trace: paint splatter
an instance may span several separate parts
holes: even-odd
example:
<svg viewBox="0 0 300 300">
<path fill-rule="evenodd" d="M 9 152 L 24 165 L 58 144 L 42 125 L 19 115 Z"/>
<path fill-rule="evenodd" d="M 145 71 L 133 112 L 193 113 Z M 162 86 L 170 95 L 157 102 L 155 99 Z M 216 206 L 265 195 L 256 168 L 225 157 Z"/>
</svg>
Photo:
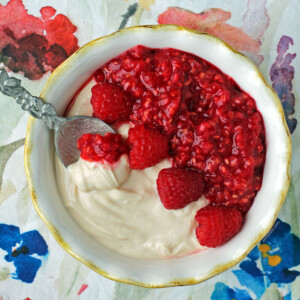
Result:
<svg viewBox="0 0 300 300">
<path fill-rule="evenodd" d="M 283 288 L 294 281 L 300 274 L 297 269 L 300 264 L 300 241 L 299 237 L 292 233 L 290 225 L 278 219 L 269 233 L 248 255 L 232 273 L 235 275 L 243 289 L 232 288 L 220 282 L 216 283 L 214 291 L 211 298 L 212 300 L 219 299 L 254 299 L 250 297 L 249 290 L 256 295 L 255 299 L 260 299 L 269 287 L 274 283 Z M 289 288 L 285 299 L 292 299 L 291 290 Z M 219 296 L 223 294 L 227 296 L 223 298 Z"/>
<path fill-rule="evenodd" d="M 24 73 L 24 76 L 34 80 L 41 78 L 47 71 L 52 71 L 71 54 L 78 49 L 78 42 L 74 34 L 77 29 L 66 16 L 59 14 L 55 15 L 57 10 L 49 6 L 41 8 L 41 18 L 28 14 L 21 0 L 10 0 L 6 6 L 0 5 L 0 13 L 1 17 L 0 26 L 0 62 L 3 62 L 11 71 Z"/>
<path fill-rule="evenodd" d="M 11 271 L 10 273 L 10 268 L 8 267 L 0 267 L 0 281 L 4 281 L 4 280 L 8 279 L 8 276 L 9 278 Z M 0 299 L 1 300 L 1 297 Z"/>
<path fill-rule="evenodd" d="M 219 282 L 217 284 L 216 282 L 215 288 L 211 296 L 211 299 L 215 300 L 216 299 L 230 300 L 234 299 L 245 300 L 250 300 L 252 299 L 248 292 L 245 290 L 241 290 L 237 288 L 233 289 L 229 287 L 226 284 Z"/>
<path fill-rule="evenodd" d="M 257 42 L 261 43 L 261 38 L 268 27 L 270 22 L 270 18 L 268 14 L 267 15 L 267 10 L 265 6 L 266 4 L 266 0 L 260 1 L 262 0 L 248 0 L 247 6 L 247 10 L 243 16 L 243 24 L 241 27 L 242 30 L 249 35 L 254 38 Z"/>
<path fill-rule="evenodd" d="M 87 284 L 82 284 L 81 288 L 80 289 L 77 294 L 78 295 L 82 294 L 88 286 Z"/>
<path fill-rule="evenodd" d="M 135 3 L 129 6 L 128 7 L 127 12 L 124 14 L 122 16 L 123 19 L 118 29 L 121 29 L 125 27 L 127 23 L 131 16 L 132 17 L 134 15 L 138 7 L 138 5 L 139 4 Z"/>
<path fill-rule="evenodd" d="M 140 6 L 145 9 L 150 10 L 152 5 L 155 3 L 155 0 L 140 0 L 138 1 Z"/>
<path fill-rule="evenodd" d="M 116 282 L 114 286 L 114 290 L 113 294 L 112 299 L 116 300 L 121 299 L 136 299 L 141 300 L 152 299 L 155 297 L 151 297 L 152 290 L 151 289 L 137 286 L 133 286 L 128 284 L 125 284 L 120 282 Z M 171 298 L 173 297 L 168 297 Z"/>
<path fill-rule="evenodd" d="M 246 33 L 253 38 L 261 46 L 261 39 L 264 33 L 268 27 L 270 22 L 270 18 L 267 12 L 266 5 L 266 0 L 263 1 L 259 0 L 248 0 L 247 6 L 247 10 L 243 16 L 243 24 L 240 28 Z M 255 53 L 246 53 L 258 66 L 263 60 L 263 56 L 259 54 Z"/>
<path fill-rule="evenodd" d="M 0 248 L 7 252 L 4 258 L 7 262 L 13 262 L 16 269 L 14 274 L 12 274 L 12 278 L 20 280 L 26 283 L 32 283 L 34 279 L 39 268 L 40 268 L 43 260 L 39 259 L 48 254 L 48 246 L 43 238 L 37 230 L 29 231 L 21 234 L 20 230 L 17 226 L 4 224 L 0 224 Z"/>
<path fill-rule="evenodd" d="M 4 146 L 0 147 L 0 153 L 1 157 L 0 164 L 0 191 L 2 188 L 2 184 L 4 169 L 7 162 L 13 153 L 20 147 L 24 145 L 25 139 L 21 139 L 14 142 Z"/>
<path fill-rule="evenodd" d="M 292 81 L 294 77 L 295 71 L 294 67 L 291 64 L 296 55 L 295 53 L 292 54 L 288 52 L 290 45 L 293 45 L 293 39 L 290 37 L 285 35 L 281 37 L 277 47 L 277 52 L 278 54 L 276 60 L 272 66 L 270 72 L 270 76 L 272 83 L 273 87 L 277 93 L 281 101 L 284 111 L 288 126 L 291 133 L 293 133 L 297 125 L 297 120 L 294 118 L 289 117 L 295 113 L 294 107 L 295 105 L 295 97 L 292 91 Z"/>
<path fill-rule="evenodd" d="M 222 39 L 238 50 L 247 52 L 256 53 L 259 51 L 259 43 L 241 29 L 235 27 L 224 22 L 231 18 L 231 13 L 217 8 L 211 8 L 200 13 L 194 13 L 190 11 L 180 8 L 176 7 L 169 7 L 167 10 L 158 16 L 158 24 L 171 24 L 183 26 L 196 30 L 212 34 Z"/>
<path fill-rule="evenodd" d="M 14 184 L 10 179 L 7 178 L 3 180 L 2 185 L 0 185 L 0 205 L 12 195 L 17 192 L 17 190 Z"/>
</svg>

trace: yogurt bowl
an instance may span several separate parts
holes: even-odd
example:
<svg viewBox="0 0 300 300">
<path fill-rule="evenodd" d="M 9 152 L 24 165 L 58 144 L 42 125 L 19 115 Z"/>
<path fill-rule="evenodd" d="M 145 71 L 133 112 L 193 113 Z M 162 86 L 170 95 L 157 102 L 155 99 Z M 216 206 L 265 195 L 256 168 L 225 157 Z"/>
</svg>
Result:
<svg viewBox="0 0 300 300">
<path fill-rule="evenodd" d="M 28 126 L 25 147 L 25 167 L 33 203 L 37 211 L 59 244 L 73 256 L 103 276 L 114 280 L 146 287 L 164 287 L 199 283 L 224 271 L 241 261 L 268 232 L 274 223 L 288 191 L 291 150 L 291 140 L 280 101 L 274 91 L 265 81 L 257 68 L 251 61 L 222 41 L 212 36 L 181 27 L 166 25 L 127 28 L 105 37 L 92 41 L 81 48 L 56 69 L 49 79 L 41 95 L 44 100 L 54 106 L 58 114 L 63 114 L 74 95 L 99 67 L 125 51 L 137 45 L 143 45 L 150 48 L 172 48 L 191 53 L 213 64 L 228 76 L 232 77 L 242 90 L 249 94 L 256 102 L 257 107 L 263 117 L 266 134 L 266 156 L 262 186 L 245 218 L 244 224 L 241 231 L 224 245 L 183 256 L 164 259 L 149 259 L 126 256 L 110 250 L 96 241 L 77 224 L 64 205 L 58 186 L 56 175 L 53 136 L 40 121 L 30 118 Z"/>
</svg>

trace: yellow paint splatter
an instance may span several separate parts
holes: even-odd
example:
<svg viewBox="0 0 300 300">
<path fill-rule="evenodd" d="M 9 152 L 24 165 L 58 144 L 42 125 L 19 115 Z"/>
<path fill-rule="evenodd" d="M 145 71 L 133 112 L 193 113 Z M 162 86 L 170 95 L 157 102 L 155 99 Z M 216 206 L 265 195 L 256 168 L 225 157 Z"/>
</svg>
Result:
<svg viewBox="0 0 300 300">
<path fill-rule="evenodd" d="M 273 267 L 278 265 L 281 261 L 282 260 L 280 256 L 278 255 L 270 255 L 268 259 L 268 263 L 270 266 L 274 266 Z"/>
<path fill-rule="evenodd" d="M 271 250 L 271 247 L 269 245 L 265 244 L 260 244 L 259 246 L 259 250 L 263 253 L 265 253 Z"/>
<path fill-rule="evenodd" d="M 155 0 L 139 0 L 139 5 L 145 9 L 150 10 L 151 6 L 155 3 Z"/>
<path fill-rule="evenodd" d="M 0 281 L 3 281 L 7 279 L 10 275 L 10 269 L 7 267 L 0 267 Z M 4 299 L 0 297 L 0 300 L 2 300 Z"/>
<path fill-rule="evenodd" d="M 268 258 L 268 264 L 273 267 L 278 265 L 281 261 L 282 260 L 280 256 L 278 255 L 271 255 L 268 253 L 271 249 L 271 247 L 267 244 L 260 244 L 259 247 L 260 252 L 262 253 L 262 257 L 264 258 Z"/>
</svg>

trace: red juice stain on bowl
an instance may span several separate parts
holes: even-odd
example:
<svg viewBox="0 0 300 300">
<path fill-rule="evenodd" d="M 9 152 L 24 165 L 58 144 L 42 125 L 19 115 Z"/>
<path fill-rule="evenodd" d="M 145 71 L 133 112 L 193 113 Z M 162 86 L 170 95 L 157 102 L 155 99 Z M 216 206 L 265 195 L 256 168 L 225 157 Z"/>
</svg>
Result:
<svg viewBox="0 0 300 300">
<path fill-rule="evenodd" d="M 192 54 L 169 48 L 159 49 L 152 49 L 141 46 L 137 46 L 108 61 L 94 73 L 94 78 L 99 86 L 108 84 L 118 86 L 118 90 L 122 92 L 127 102 L 129 96 L 132 102 L 129 113 L 123 120 L 130 121 L 132 125 L 143 124 L 149 128 L 156 129 L 168 137 L 169 141 L 169 151 L 173 167 L 190 168 L 200 171 L 204 178 L 204 196 L 212 203 L 236 206 L 244 213 L 248 211 L 258 190 L 261 188 L 266 149 L 265 140 L 265 130 L 262 117 L 257 108 L 254 100 L 237 85 L 233 79 L 208 62 Z M 102 109 L 97 95 L 92 93 L 92 103 L 95 115 L 106 114 Z"/>
</svg>

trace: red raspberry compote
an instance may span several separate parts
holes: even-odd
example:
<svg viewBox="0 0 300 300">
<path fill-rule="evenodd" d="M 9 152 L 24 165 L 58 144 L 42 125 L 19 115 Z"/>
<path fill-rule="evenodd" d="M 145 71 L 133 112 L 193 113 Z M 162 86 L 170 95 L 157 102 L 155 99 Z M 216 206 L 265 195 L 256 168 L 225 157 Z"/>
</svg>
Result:
<svg viewBox="0 0 300 300">
<path fill-rule="evenodd" d="M 265 154 L 265 131 L 262 117 L 256 107 L 255 101 L 248 94 L 241 90 L 234 80 L 206 61 L 194 55 L 173 49 L 151 49 L 141 46 L 136 46 L 113 59 L 97 70 L 94 76 L 98 84 L 92 91 L 92 103 L 94 110 L 94 116 L 100 116 L 106 121 L 111 122 L 111 107 L 106 108 L 103 104 L 103 96 L 99 95 L 98 91 L 108 89 L 108 94 L 114 87 L 114 101 L 119 103 L 119 119 L 131 121 L 133 125 L 142 124 L 148 128 L 157 130 L 169 138 L 169 151 L 173 167 L 192 168 L 201 172 L 204 177 L 204 195 L 211 203 L 237 206 L 244 213 L 248 211 L 257 192 L 261 188 Z M 117 107 L 113 114 L 118 115 Z"/>
</svg>

